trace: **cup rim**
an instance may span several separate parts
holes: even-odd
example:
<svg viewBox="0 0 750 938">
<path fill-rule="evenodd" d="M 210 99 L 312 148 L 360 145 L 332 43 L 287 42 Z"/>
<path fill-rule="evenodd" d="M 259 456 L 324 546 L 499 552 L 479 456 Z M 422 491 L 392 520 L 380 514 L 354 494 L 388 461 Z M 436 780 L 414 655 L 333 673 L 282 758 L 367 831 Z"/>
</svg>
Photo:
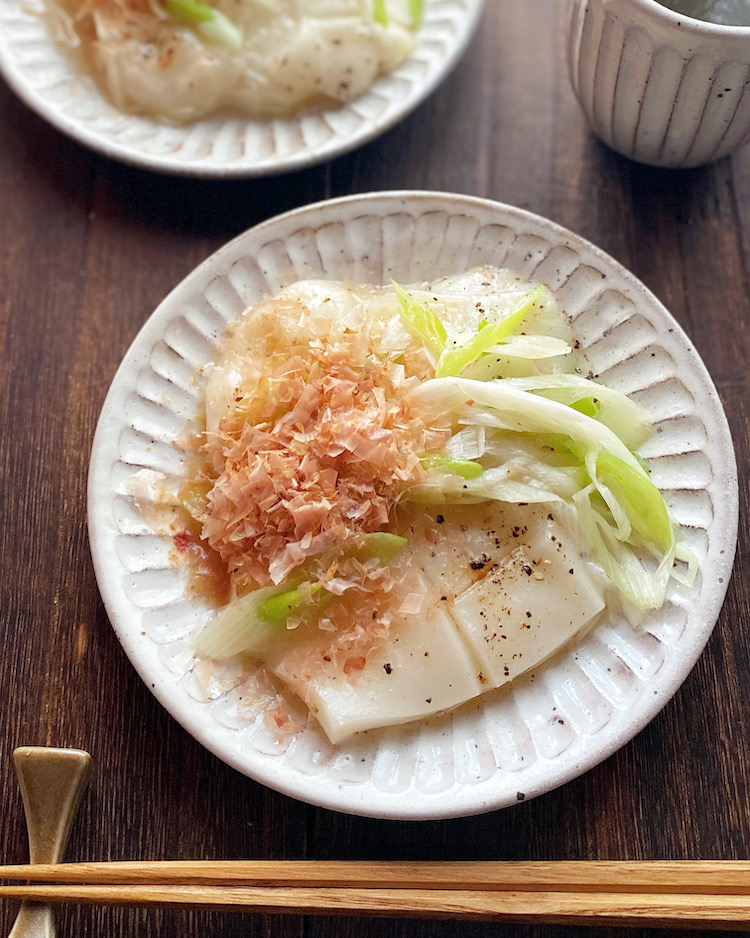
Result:
<svg viewBox="0 0 750 938">
<path fill-rule="evenodd" d="M 696 18 L 670 9 L 657 0 L 631 0 L 635 5 L 639 5 L 650 11 L 663 15 L 669 21 L 676 23 L 687 20 L 687 25 L 696 32 L 713 34 L 746 36 L 750 34 L 750 26 L 719 24 Z"/>
</svg>

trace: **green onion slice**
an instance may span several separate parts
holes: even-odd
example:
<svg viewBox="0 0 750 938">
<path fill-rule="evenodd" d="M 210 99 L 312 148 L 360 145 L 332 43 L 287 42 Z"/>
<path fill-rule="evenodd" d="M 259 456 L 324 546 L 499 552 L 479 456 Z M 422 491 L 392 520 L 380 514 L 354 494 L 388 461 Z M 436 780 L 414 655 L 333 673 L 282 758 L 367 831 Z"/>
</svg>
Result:
<svg viewBox="0 0 750 938">
<path fill-rule="evenodd" d="M 176 19 L 180 20 L 193 29 L 203 38 L 210 42 L 236 49 L 240 48 L 242 44 L 242 32 L 228 17 L 219 10 L 202 0 L 166 0 L 164 5 L 168 14 Z"/>
<path fill-rule="evenodd" d="M 316 605 L 323 607 L 334 598 L 319 582 L 299 582 L 293 587 L 266 587 L 254 591 L 233 601 L 223 608 L 198 637 L 195 649 L 196 656 L 223 660 L 238 654 L 256 652 L 283 634 L 288 619 Z M 394 559 L 407 542 L 405 538 L 386 532 L 376 532 L 356 538 L 338 555 L 347 558 L 353 557 L 364 563 L 373 559 L 382 567 Z"/>
<path fill-rule="evenodd" d="M 388 16 L 386 6 L 386 0 L 373 0 L 373 15 L 376 22 L 385 27 L 388 27 Z"/>
<path fill-rule="evenodd" d="M 447 337 L 445 327 L 437 315 L 430 309 L 417 301 L 397 283 L 393 282 L 394 287 L 398 301 L 399 312 L 406 325 L 422 339 L 435 353 L 439 354 L 443 351 Z"/>
<path fill-rule="evenodd" d="M 545 292 L 545 287 L 540 285 L 525 296 L 518 308 L 498 323 L 483 325 L 466 344 L 449 349 L 444 347 L 436 368 L 436 377 L 460 376 L 465 368 L 494 346 L 510 336 L 530 313 L 534 305 Z"/>
<path fill-rule="evenodd" d="M 427 470 L 431 469 L 459 476 L 464 479 L 475 479 L 482 475 L 483 469 L 480 464 L 472 460 L 441 454 L 430 454 L 419 456 L 422 465 Z"/>
</svg>

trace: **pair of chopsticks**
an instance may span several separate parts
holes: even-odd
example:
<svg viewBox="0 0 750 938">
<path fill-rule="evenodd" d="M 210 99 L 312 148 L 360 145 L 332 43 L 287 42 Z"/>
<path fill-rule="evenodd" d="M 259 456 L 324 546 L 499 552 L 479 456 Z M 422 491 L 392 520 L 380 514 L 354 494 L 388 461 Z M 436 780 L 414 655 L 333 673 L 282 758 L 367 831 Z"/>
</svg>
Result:
<svg viewBox="0 0 750 938">
<path fill-rule="evenodd" d="M 0 879 L 45 884 L 0 886 L 0 897 L 55 903 L 250 911 L 270 913 L 432 918 L 525 923 L 670 927 L 713 927 L 750 932 L 750 861 L 467 861 L 433 862 L 248 860 L 244 861 L 153 861 L 76 863 L 0 867 Z"/>
</svg>

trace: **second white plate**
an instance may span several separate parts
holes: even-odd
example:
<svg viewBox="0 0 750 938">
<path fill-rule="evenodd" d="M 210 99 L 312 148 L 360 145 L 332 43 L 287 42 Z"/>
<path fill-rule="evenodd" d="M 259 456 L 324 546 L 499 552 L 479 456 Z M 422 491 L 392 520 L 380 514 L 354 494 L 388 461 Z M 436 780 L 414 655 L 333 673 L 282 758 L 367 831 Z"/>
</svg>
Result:
<svg viewBox="0 0 750 938">
<path fill-rule="evenodd" d="M 427 0 L 414 52 L 396 71 L 376 82 L 369 92 L 350 105 L 335 110 L 309 113 L 294 119 L 257 121 L 234 117 L 211 117 L 183 127 L 170 127 L 148 119 L 122 113 L 109 104 L 91 79 L 81 73 L 50 37 L 43 15 L 41 0 L 0 0 L 0 73 L 23 101 L 59 130 L 108 157 L 156 171 L 203 177 L 250 177 L 270 175 L 295 170 L 329 160 L 362 145 L 390 128 L 420 104 L 455 66 L 473 34 L 481 16 L 484 0 Z"/>
<path fill-rule="evenodd" d="M 355 196 L 298 209 L 257 226 L 218 251 L 179 285 L 152 315 L 127 354 L 106 399 L 94 441 L 89 480 L 90 537 L 97 578 L 113 627 L 131 660 L 158 699 L 203 745 L 241 772 L 294 797 L 329 808 L 371 816 L 418 819 L 467 815 L 510 805 L 560 785 L 608 756 L 645 726 L 675 692 L 696 661 L 717 620 L 731 571 L 737 531 L 737 480 L 731 436 L 716 391 L 693 346 L 670 314 L 636 278 L 597 248 L 551 222 L 515 208 L 461 195 L 403 192 Z M 610 616 L 576 645 L 546 662 L 535 674 L 441 716 L 416 724 L 367 733 L 334 748 L 314 722 L 280 742 L 270 731 L 253 699 L 252 675 L 224 673 L 221 678 L 195 670 L 189 636 L 213 613 L 184 597 L 184 581 L 169 560 L 169 542 L 157 536 L 140 517 L 129 494 L 129 479 L 141 466 L 181 475 L 184 455 L 175 441 L 198 405 L 197 369 L 211 359 L 218 335 L 247 306 L 304 276 L 372 283 L 415 282 L 460 272 L 482 263 L 510 267 L 555 289 L 600 380 L 637 398 L 657 428 L 642 451 L 686 541 L 698 557 L 700 573 L 691 588 L 672 588 L 665 605 L 638 629 Z"/>
</svg>

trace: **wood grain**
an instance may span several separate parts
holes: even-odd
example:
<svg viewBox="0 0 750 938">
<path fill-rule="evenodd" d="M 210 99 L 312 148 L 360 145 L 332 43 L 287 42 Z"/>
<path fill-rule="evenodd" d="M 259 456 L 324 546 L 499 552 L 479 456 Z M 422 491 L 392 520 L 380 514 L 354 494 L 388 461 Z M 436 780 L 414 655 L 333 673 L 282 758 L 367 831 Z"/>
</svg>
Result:
<svg viewBox="0 0 750 938">
<path fill-rule="evenodd" d="M 76 884 L 91 886 L 242 886 L 298 888 L 304 887 L 337 888 L 469 891 L 613 893 L 712 895 L 750 895 L 750 861 L 714 860 L 655 861 L 644 860 L 542 861 L 487 861 L 265 860 L 164 860 L 148 861 L 73 862 L 0 866 L 0 880 L 24 880 L 28 883 L 61 884 L 55 895 L 62 895 L 64 887 Z M 0 895 L 9 895 L 7 888 L 1 887 Z"/>
<path fill-rule="evenodd" d="M 80 747 L 93 753 L 95 773 L 67 851 L 71 860 L 189 858 L 464 860 L 749 858 L 750 854 L 750 563 L 746 481 L 750 467 L 750 149 L 703 169 L 669 172 L 637 166 L 608 151 L 589 134 L 567 79 L 564 51 L 565 0 L 488 0 L 483 25 L 460 64 L 424 106 L 381 138 L 327 165 L 277 178 L 224 183 L 160 177 L 97 157 L 46 126 L 0 82 L 0 555 L 0 805 L 0 860 L 26 862 L 23 813 L 10 758 L 14 746 L 32 744 Z M 99 407 L 127 346 L 156 304 L 200 260 L 244 228 L 286 209 L 335 195 L 391 188 L 455 190 L 520 205 L 565 225 L 615 256 L 651 288 L 687 330 L 715 380 L 733 430 L 740 472 L 742 510 L 737 564 L 723 613 L 707 648 L 678 694 L 636 739 L 586 775 L 541 798 L 490 815 L 440 822 L 383 822 L 310 808 L 248 781 L 207 753 L 161 709 L 130 665 L 112 632 L 98 596 L 85 535 L 85 490 L 88 455 Z M 579 938 L 577 926 L 385 919 L 234 916 L 220 912 L 72 908 L 61 911 L 59 933 L 82 938 L 323 938 Z M 0 933 L 9 931 L 17 905 L 0 905 Z M 602 920 L 587 931 L 594 938 L 610 938 L 613 923 Z M 656 938 L 658 929 L 632 926 L 623 935 Z"/>
<path fill-rule="evenodd" d="M 238 913 L 252 911 L 270 914 L 296 914 L 313 915 L 446 920 L 458 922 L 531 923 L 586 926 L 603 921 L 619 927 L 648 924 L 663 928 L 723 928 L 744 932 L 750 931 L 750 899 L 745 895 L 697 895 L 626 892 L 556 892 L 393 889 L 307 888 L 188 885 L 134 886 L 49 885 L 0 887 L 0 898 L 18 898 L 34 902 L 157 909 L 199 909 Z"/>
</svg>

